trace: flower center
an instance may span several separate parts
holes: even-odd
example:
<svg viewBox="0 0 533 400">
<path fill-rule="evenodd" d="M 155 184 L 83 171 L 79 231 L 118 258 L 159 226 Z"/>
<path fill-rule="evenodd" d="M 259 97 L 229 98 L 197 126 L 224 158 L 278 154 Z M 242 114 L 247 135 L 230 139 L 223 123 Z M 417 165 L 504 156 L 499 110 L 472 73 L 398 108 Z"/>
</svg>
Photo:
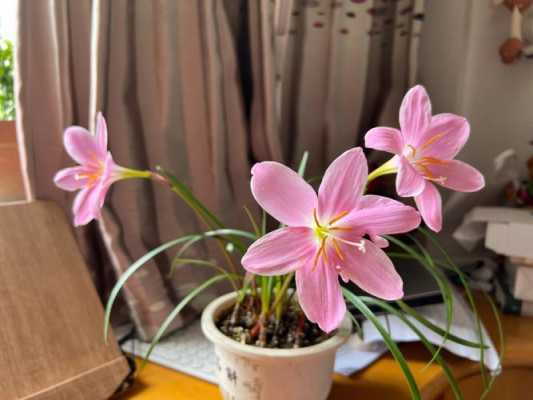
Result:
<svg viewBox="0 0 533 400">
<path fill-rule="evenodd" d="M 364 253 L 365 251 L 364 240 L 362 239 L 358 242 L 352 242 L 342 238 L 337 235 L 336 232 L 353 230 L 352 228 L 346 227 L 335 226 L 336 223 L 348 214 L 348 211 L 343 211 L 339 213 L 325 224 L 323 224 L 318 220 L 316 209 L 313 211 L 314 225 L 313 229 L 320 246 L 314 258 L 312 270 L 314 270 L 316 267 L 320 258 L 323 258 L 326 264 L 328 262 L 327 247 L 330 242 L 336 254 L 341 261 L 345 260 L 345 256 L 339 244 L 341 242 L 355 247 L 360 251 Z"/>
<path fill-rule="evenodd" d="M 100 163 L 97 164 L 99 165 L 97 169 L 92 170 L 92 171 L 80 174 L 76 174 L 75 177 L 76 180 L 82 180 L 86 179 L 87 181 L 85 184 L 86 187 L 89 188 L 95 185 L 99 180 L 102 176 L 104 172 L 104 168 L 105 168 L 104 164 L 100 162 Z"/>
<path fill-rule="evenodd" d="M 446 133 L 440 133 L 431 137 L 424 143 L 417 148 L 410 144 L 407 144 L 404 149 L 403 154 L 408 160 L 427 180 L 443 183 L 447 178 L 443 176 L 437 176 L 431 171 L 429 167 L 435 165 L 443 165 L 449 162 L 448 161 L 429 156 L 423 156 L 423 151 L 436 141 L 443 137 Z"/>
</svg>

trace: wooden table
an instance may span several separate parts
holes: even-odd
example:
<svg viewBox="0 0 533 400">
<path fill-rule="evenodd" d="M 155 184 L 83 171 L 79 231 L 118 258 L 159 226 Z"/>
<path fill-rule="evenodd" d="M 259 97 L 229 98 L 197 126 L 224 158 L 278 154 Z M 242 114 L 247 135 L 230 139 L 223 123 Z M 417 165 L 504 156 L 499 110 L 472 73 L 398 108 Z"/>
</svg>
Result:
<svg viewBox="0 0 533 400">
<path fill-rule="evenodd" d="M 492 392 L 487 398 L 493 400 L 529 399 L 533 397 L 533 318 L 523 318 L 512 316 L 502 316 L 505 335 L 505 344 L 504 371 L 496 380 Z M 409 391 L 403 375 L 392 357 L 387 354 L 368 368 L 349 377 L 335 375 L 333 386 L 329 400 L 351 400 L 355 398 L 363 400 L 395 399 L 393 400 L 410 399 Z M 150 363 L 140 374 L 137 383 L 119 399 L 152 400 L 219 400 L 221 397 L 216 386 L 195 378 Z M 409 362 L 410 367 L 420 387 L 424 399 L 445 400 L 454 398 L 449 390 L 446 379 L 436 363 L 424 369 L 429 358 L 428 354 L 420 343 L 402 344 L 401 348 Z M 477 364 L 446 353 L 445 356 L 461 385 L 466 400 L 478 399 L 482 389 L 482 383 Z M 488 303 L 483 296 L 477 296 L 479 308 L 485 324 L 494 341 L 498 341 L 496 325 Z"/>
</svg>

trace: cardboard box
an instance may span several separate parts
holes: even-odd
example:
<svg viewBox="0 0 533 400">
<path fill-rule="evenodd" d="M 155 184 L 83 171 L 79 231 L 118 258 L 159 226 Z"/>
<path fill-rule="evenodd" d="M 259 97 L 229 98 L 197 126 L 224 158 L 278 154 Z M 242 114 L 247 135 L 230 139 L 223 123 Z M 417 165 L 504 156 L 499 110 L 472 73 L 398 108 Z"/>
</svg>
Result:
<svg viewBox="0 0 533 400">
<path fill-rule="evenodd" d="M 486 247 L 502 255 L 519 257 L 529 259 L 533 259 L 533 210 L 529 209 L 520 209 L 504 207 L 477 207 L 467 213 L 461 225 L 454 233 L 454 238 L 467 249 L 473 249 L 484 237 Z"/>
</svg>

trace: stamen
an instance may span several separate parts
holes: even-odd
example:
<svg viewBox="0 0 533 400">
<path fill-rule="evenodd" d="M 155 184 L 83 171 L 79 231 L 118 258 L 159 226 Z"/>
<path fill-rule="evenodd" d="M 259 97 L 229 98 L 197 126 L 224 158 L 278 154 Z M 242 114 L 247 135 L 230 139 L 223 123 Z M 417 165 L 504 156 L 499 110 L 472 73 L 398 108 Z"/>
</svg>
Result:
<svg viewBox="0 0 533 400">
<path fill-rule="evenodd" d="M 334 238 L 332 238 L 332 242 L 334 246 L 336 253 L 341 260 L 344 261 L 344 256 L 340 248 L 336 239 Z"/>
<path fill-rule="evenodd" d="M 333 238 L 341 242 L 357 248 L 359 248 L 357 249 L 363 253 L 365 253 L 366 252 L 365 243 L 364 239 L 362 239 L 358 242 L 353 242 L 336 236 L 331 238 L 333 239 Z"/>
<path fill-rule="evenodd" d="M 315 270 L 317 266 L 320 255 L 323 251 L 323 247 L 321 246 L 317 252 L 314 258 L 313 262 L 312 271 L 316 271 Z"/>
<path fill-rule="evenodd" d="M 328 229 L 330 230 L 328 231 L 349 231 L 353 230 L 353 228 L 347 227 L 332 227 Z"/>
<path fill-rule="evenodd" d="M 407 144 L 407 147 L 409 147 L 412 153 L 412 157 L 416 157 L 416 148 L 413 146 L 409 144 Z"/>
<path fill-rule="evenodd" d="M 328 222 L 328 225 L 332 225 L 333 224 L 344 217 L 345 216 L 350 212 L 346 211 L 342 211 L 336 216 Z"/>
<path fill-rule="evenodd" d="M 321 226 L 318 220 L 317 216 L 316 207 L 313 211 L 313 215 L 314 221 L 317 226 L 317 227 L 321 227 Z"/>
<path fill-rule="evenodd" d="M 422 151 L 441 138 L 446 135 L 446 132 L 442 132 L 433 136 L 421 146 L 419 148 L 420 151 Z"/>
</svg>

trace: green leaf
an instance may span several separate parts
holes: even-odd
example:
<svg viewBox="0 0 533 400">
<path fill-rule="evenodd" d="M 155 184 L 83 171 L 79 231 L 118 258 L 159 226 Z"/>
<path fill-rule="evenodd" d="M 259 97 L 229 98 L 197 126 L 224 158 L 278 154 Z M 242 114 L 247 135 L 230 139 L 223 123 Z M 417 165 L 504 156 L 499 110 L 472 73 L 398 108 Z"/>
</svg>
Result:
<svg viewBox="0 0 533 400">
<path fill-rule="evenodd" d="M 199 234 L 187 235 L 173 240 L 161 245 L 150 251 L 140 258 L 134 263 L 121 275 L 111 292 L 106 306 L 104 326 L 104 338 L 107 340 L 109 330 L 110 316 L 113 305 L 120 291 L 126 282 L 134 273 L 151 259 L 162 252 L 181 243 L 185 243 L 199 237 L 223 237 L 227 235 L 230 235 L 246 237 L 253 240 L 255 237 L 252 233 L 234 229 L 219 229 Z"/>
<path fill-rule="evenodd" d="M 216 275 L 203 283 L 189 292 L 175 307 L 171 313 L 169 314 L 161 325 L 153 339 L 147 352 L 144 357 L 143 361 L 141 365 L 140 370 L 142 370 L 146 364 L 154 348 L 159 342 L 161 338 L 164 334 L 170 325 L 177 316 L 190 301 L 191 301 L 204 290 L 206 289 L 215 283 L 224 279 L 228 279 L 226 275 Z"/>
<path fill-rule="evenodd" d="M 131 265 L 120 277 L 110 293 L 109 299 L 108 299 L 105 311 L 104 328 L 104 338 L 107 342 L 109 332 L 110 318 L 112 308 L 120 291 L 129 278 L 148 261 L 157 255 L 168 249 L 181 243 L 185 242 L 195 235 L 188 235 L 170 241 L 163 244 L 148 252 Z"/>
<path fill-rule="evenodd" d="M 432 322 L 421 315 L 414 309 L 409 306 L 403 301 L 397 301 L 396 303 L 404 313 L 409 315 L 414 318 L 420 323 L 437 334 L 441 336 L 445 335 L 445 330 L 434 324 Z M 454 335 L 452 333 L 448 333 L 447 339 L 454 342 L 462 345 L 468 347 L 479 349 L 489 349 L 486 345 L 464 339 Z"/>
<path fill-rule="evenodd" d="M 474 315 L 476 324 L 476 329 L 481 344 L 484 345 L 483 332 L 481 328 L 481 322 L 477 308 L 471 291 L 468 285 L 467 280 L 464 274 L 458 266 L 454 262 L 446 251 L 442 247 L 438 241 L 433 235 L 432 233 L 423 228 L 419 228 L 419 229 L 441 253 L 444 257 L 447 264 L 458 276 L 465 291 L 466 296 Z M 488 389 L 488 385 L 489 383 L 484 363 L 484 350 L 480 349 L 480 372 L 486 389 Z"/>
<path fill-rule="evenodd" d="M 453 321 L 453 295 L 447 279 L 446 278 L 439 269 L 437 269 L 430 255 L 420 243 L 419 241 L 412 237 L 411 238 L 422 253 L 422 255 L 419 254 L 401 240 L 391 236 L 385 236 L 387 239 L 405 251 L 414 258 L 430 273 L 437 283 L 440 291 L 443 297 L 446 311 L 446 329 L 444 330 L 443 341 L 439 347 L 437 354 L 439 354 L 450 333 L 451 326 Z M 428 365 L 432 363 L 435 360 L 433 358 Z"/>
<path fill-rule="evenodd" d="M 307 165 L 309 156 L 309 152 L 308 151 L 304 151 L 302 158 L 299 164 L 298 171 L 297 171 L 299 176 L 304 177 L 305 172 Z"/>
<path fill-rule="evenodd" d="M 393 314 L 404 322 L 419 338 L 432 356 L 432 360 L 435 360 L 441 367 L 451 387 L 456 399 L 462 400 L 463 396 L 456 379 L 448 365 L 440 354 L 440 348 L 436 349 L 428 340 L 420 330 L 399 311 L 385 302 L 376 298 L 366 297 L 359 297 L 365 304 L 376 305 L 380 307 L 389 314 Z"/>
<path fill-rule="evenodd" d="M 398 363 L 407 380 L 412 398 L 416 400 L 420 400 L 421 396 L 418 387 L 410 369 L 402 353 L 395 342 L 391 337 L 375 315 L 360 298 L 352 293 L 347 288 L 342 288 L 344 297 L 360 311 L 376 328 L 379 332 L 391 353 Z"/>
<path fill-rule="evenodd" d="M 183 265 L 191 265 L 202 266 L 214 269 L 216 271 L 221 274 L 226 275 L 232 286 L 235 292 L 239 291 L 237 286 L 234 278 L 232 278 L 232 274 L 229 274 L 226 270 L 219 266 L 214 262 L 200 259 L 182 258 L 174 258 L 172 267 L 176 268 Z"/>
</svg>

